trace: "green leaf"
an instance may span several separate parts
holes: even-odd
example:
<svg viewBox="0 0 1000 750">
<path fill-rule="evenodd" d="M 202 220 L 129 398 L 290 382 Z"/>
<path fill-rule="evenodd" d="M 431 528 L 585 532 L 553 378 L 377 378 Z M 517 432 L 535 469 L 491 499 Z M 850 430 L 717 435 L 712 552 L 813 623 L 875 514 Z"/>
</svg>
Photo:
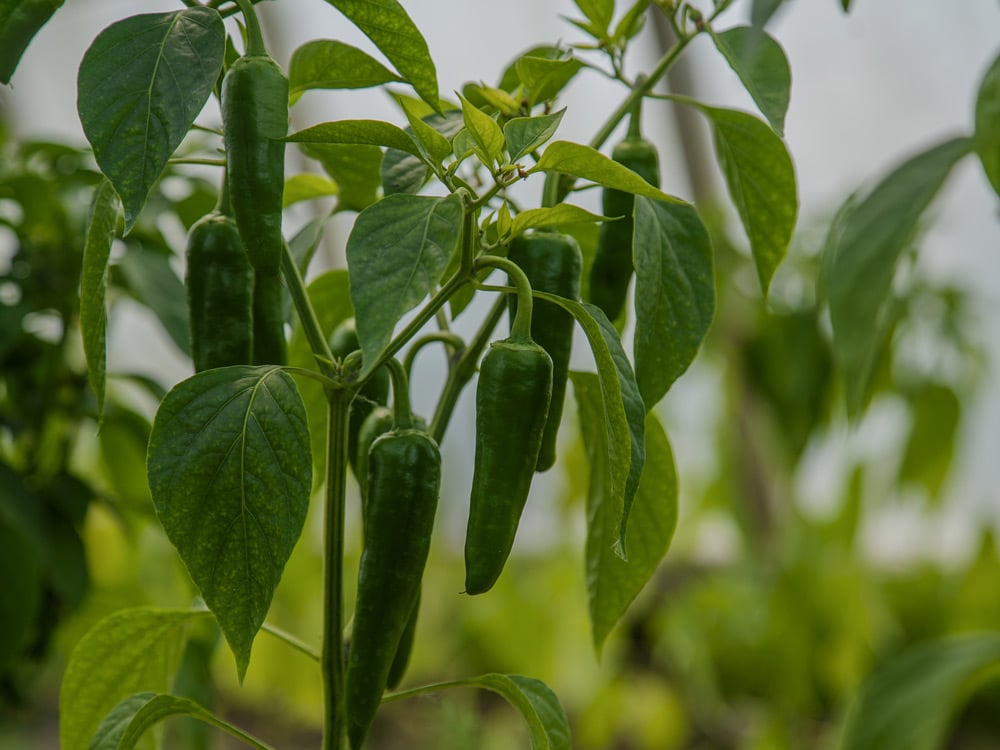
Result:
<svg viewBox="0 0 1000 750">
<path fill-rule="evenodd" d="M 344 144 L 382 146 L 397 149 L 416 156 L 420 155 L 416 145 L 408 134 L 396 126 L 386 122 L 374 120 L 343 120 L 319 124 L 286 136 L 285 141 L 315 144 Z"/>
<path fill-rule="evenodd" d="M 751 24 L 755 27 L 764 28 L 780 7 L 784 4 L 785 0 L 753 0 L 751 12 Z"/>
<path fill-rule="evenodd" d="M 647 16 L 646 12 L 651 0 L 636 0 L 622 17 L 616 25 L 613 34 L 613 38 L 616 44 L 620 46 L 628 40 L 633 38 L 642 30 Z"/>
<path fill-rule="evenodd" d="M 426 41 L 398 0 L 326 0 L 344 15 L 367 36 L 414 88 L 418 95 L 436 111 L 439 107 L 438 88 L 436 72 Z"/>
<path fill-rule="evenodd" d="M 143 243 L 130 246 L 117 267 L 123 278 L 123 283 L 130 295 L 153 312 L 179 350 L 190 356 L 190 330 L 186 291 L 171 262 L 171 256 Z"/>
<path fill-rule="evenodd" d="M 393 194 L 374 204 L 359 215 L 348 239 L 346 251 L 351 283 L 351 295 L 357 319 L 357 329 L 364 360 L 363 374 L 367 373 L 391 340 L 396 323 L 434 289 L 460 240 L 464 211 L 460 197 L 455 194 L 442 198 Z"/>
<path fill-rule="evenodd" d="M 14 674 L 12 668 L 25 648 L 30 647 L 37 636 L 36 628 L 45 589 L 45 558 L 48 553 L 48 544 L 41 530 L 37 511 L 41 500 L 26 489 L 20 476 L 4 463 L 0 461 L 0 484 L 3 488 L 0 506 L 0 570 L 6 571 L 3 595 L 0 599 L 0 674 Z"/>
<path fill-rule="evenodd" d="M 338 190 L 337 209 L 359 211 L 372 204 L 378 199 L 378 191 L 382 181 L 380 172 L 383 160 L 383 152 L 378 146 L 318 144 L 302 144 L 301 148 L 306 155 L 320 162 L 323 169 L 336 183 Z"/>
<path fill-rule="evenodd" d="M 211 615 L 205 611 L 184 611 L 135 608 L 118 611 L 97 623 L 78 643 L 70 656 L 60 689 L 59 718 L 60 746 L 66 750 L 86 749 L 102 719 L 124 698 L 141 690 L 166 691 L 169 687 L 180 660 L 188 624 Z"/>
<path fill-rule="evenodd" d="M 885 336 L 885 321 L 897 260 L 916 230 L 918 220 L 938 192 L 957 161 L 971 151 L 972 143 L 968 138 L 956 138 L 937 145 L 911 158 L 892 172 L 846 214 L 841 213 L 824 252 L 824 286 L 829 302 L 835 356 L 845 377 L 848 412 L 853 416 L 860 413 L 868 390 L 870 378 Z"/>
<path fill-rule="evenodd" d="M 391 149 L 386 152 L 381 171 L 381 179 L 386 195 L 398 193 L 418 193 L 427 181 L 430 171 L 424 160 L 401 151 Z M 422 118 L 423 122 L 446 138 L 451 138 L 465 126 L 461 111 L 451 110 L 442 115 L 434 114 Z"/>
<path fill-rule="evenodd" d="M 686 98 L 671 97 L 696 107 L 707 115 L 713 127 L 715 150 L 726 181 L 730 197 L 736 207 L 748 237 L 762 289 L 766 295 L 774 272 L 786 254 L 795 225 L 798 208 L 794 167 L 784 143 L 769 127 L 755 117 L 739 111 L 710 107 Z"/>
<path fill-rule="evenodd" d="M 606 34 L 610 25 L 614 12 L 614 0 L 573 0 L 576 5 L 584 15 L 595 27 L 601 31 L 602 35 Z"/>
<path fill-rule="evenodd" d="M 500 159 L 504 146 L 504 134 L 500 127 L 494 119 L 480 110 L 459 94 L 461 100 L 463 117 L 467 132 L 472 136 L 482 160 L 487 167 Z"/>
<path fill-rule="evenodd" d="M 570 750 L 572 746 L 570 730 L 566 715 L 555 693 L 541 681 L 533 678 L 515 675 L 488 674 L 467 681 L 466 684 L 487 689 L 502 696 L 516 709 L 520 712 L 526 723 L 529 733 L 532 750 Z"/>
<path fill-rule="evenodd" d="M 572 314 L 586 334 L 595 360 L 602 395 L 611 491 L 609 499 L 610 509 L 618 525 L 618 535 L 611 550 L 623 560 L 627 559 L 626 534 L 633 501 L 638 488 L 645 460 L 644 434 L 645 410 L 631 365 L 622 347 L 617 331 L 600 308 L 587 303 L 580 303 L 545 293 L 533 292 L 534 296 L 557 304 Z"/>
<path fill-rule="evenodd" d="M 719 34 L 711 34 L 716 46 L 726 59 L 776 133 L 782 135 L 790 96 L 791 76 L 787 58 L 780 44 L 758 26 L 732 28 Z"/>
<path fill-rule="evenodd" d="M 983 633 L 933 641 L 911 648 L 885 663 L 863 683 L 848 711 L 839 750 L 934 750 L 944 746 L 948 726 L 959 707 L 990 677 L 995 677 L 1000 666 L 1000 634 Z"/>
<path fill-rule="evenodd" d="M 591 147 L 566 141 L 556 141 L 548 146 L 535 166 L 528 170 L 528 174 L 539 172 L 557 172 L 588 180 L 604 186 L 662 201 L 681 202 L 678 198 L 669 195 L 654 187 L 634 172 L 618 163 Z"/>
<path fill-rule="evenodd" d="M 553 137 L 559 125 L 566 110 L 565 108 L 551 114 L 533 117 L 519 117 L 510 119 L 503 127 L 503 134 L 505 138 L 511 162 L 515 162 L 522 157 L 534 151 Z"/>
<path fill-rule="evenodd" d="M 634 351 L 636 379 L 646 410 L 651 410 L 663 397 L 673 383 L 691 364 L 711 324 L 715 308 L 715 290 L 712 249 L 709 235 L 695 209 L 690 205 L 659 202 L 640 197 L 635 201 L 633 247 L 634 265 L 636 270 Z"/>
<path fill-rule="evenodd" d="M 447 138 L 427 123 L 420 114 L 414 100 L 400 97 L 398 101 L 407 118 L 416 143 L 419 148 L 424 159 L 439 166 L 451 153 L 451 144 Z"/>
<path fill-rule="evenodd" d="M 103 414 L 106 378 L 106 344 L 107 322 L 106 294 L 108 261 L 117 226 L 119 207 L 117 197 L 109 180 L 103 180 L 95 191 L 90 220 L 85 238 L 81 277 L 80 308 L 80 324 L 90 383 L 96 394 L 99 417 Z"/>
<path fill-rule="evenodd" d="M 841 0 L 841 7 L 846 14 L 850 9 L 853 0 Z"/>
<path fill-rule="evenodd" d="M 913 420 L 900 469 L 900 482 L 917 482 L 923 485 L 931 496 L 937 496 L 949 472 L 954 454 L 956 436 L 961 414 L 961 407 L 958 397 L 951 388 L 936 384 L 926 384 L 909 397 Z"/>
<path fill-rule="evenodd" d="M 286 561 L 300 535 L 308 506 L 311 486 L 309 436 L 303 403 L 293 380 L 279 368 L 236 366 L 202 372 L 172 388 L 160 405 L 153 423 L 148 455 L 148 477 L 154 505 L 165 532 L 179 552 L 191 576 L 218 621 L 236 659 L 239 678 L 244 678 L 254 637 L 263 622 Z"/>
<path fill-rule="evenodd" d="M 555 99 L 562 90 L 583 67 L 583 63 L 571 56 L 553 59 L 546 57 L 527 55 L 518 59 L 516 63 L 517 76 L 529 93 L 528 100 L 530 106 Z"/>
<path fill-rule="evenodd" d="M 221 70 L 225 45 L 225 28 L 218 11 L 198 6 L 172 13 L 135 15 L 111 25 L 99 34 L 85 54 L 79 68 L 77 106 L 82 126 L 102 171 L 111 181 L 123 202 L 126 234 L 131 230 L 154 182 L 208 100 Z"/>
<path fill-rule="evenodd" d="M 988 178 L 995 191 L 1000 195 L 1000 128 L 998 124 L 1000 120 L 1000 55 L 993 62 L 983 78 L 978 91 L 975 112 L 975 131 L 974 138 L 975 148 Z"/>
<path fill-rule="evenodd" d="M 152 692 L 143 692 L 134 694 L 122 700 L 103 720 L 89 746 L 90 750 L 132 750 L 150 728 L 168 718 L 176 716 L 190 716 L 211 725 L 222 728 L 258 750 L 268 750 L 268 746 L 225 722 L 194 701 L 187 698 Z"/>
<path fill-rule="evenodd" d="M 23 54 L 34 37 L 59 7 L 63 5 L 64 0 L 4 0 L 0 5 L 0 83 L 8 84 Z"/>
<path fill-rule="evenodd" d="M 511 235 L 515 236 L 521 234 L 530 229 L 559 226 L 577 223 L 591 223 L 615 220 L 609 217 L 593 214 L 575 205 L 562 203 L 549 208 L 528 209 L 517 214 L 511 222 Z"/>
<path fill-rule="evenodd" d="M 594 374 L 575 371 L 572 376 L 590 474 L 587 499 L 586 575 L 593 640 L 596 651 L 600 653 L 606 637 L 650 578 L 669 547 L 678 518 L 678 487 L 672 452 L 666 435 L 653 411 L 646 416 L 645 427 L 646 462 L 632 509 L 631 521 L 627 534 L 629 561 L 625 563 L 611 551 L 618 529 L 610 496 L 612 491 L 609 474 L 607 436 L 604 430 L 600 387 Z"/>
<path fill-rule="evenodd" d="M 347 270 L 335 269 L 319 275 L 308 284 L 307 291 L 322 331 L 328 338 L 342 321 L 353 316 L 354 312 L 350 297 L 349 276 Z M 327 400 L 320 383 L 308 378 L 302 378 L 299 382 L 299 388 L 305 407 L 310 435 L 313 471 L 313 489 L 318 489 L 325 476 L 327 454 L 326 448 Z M 316 363 L 301 323 L 297 323 L 288 350 L 288 364 L 292 367 L 315 369 Z"/>
<path fill-rule="evenodd" d="M 355 89 L 368 88 L 403 79 L 360 49 L 336 40 L 311 40 L 294 51 L 289 64 L 289 83 L 290 103 L 294 104 L 306 91 L 317 89 Z"/>
<path fill-rule="evenodd" d="M 286 180 L 282 195 L 282 207 L 287 207 L 302 201 L 338 195 L 338 189 L 335 183 L 323 176 L 306 172 L 296 174 Z"/>
</svg>

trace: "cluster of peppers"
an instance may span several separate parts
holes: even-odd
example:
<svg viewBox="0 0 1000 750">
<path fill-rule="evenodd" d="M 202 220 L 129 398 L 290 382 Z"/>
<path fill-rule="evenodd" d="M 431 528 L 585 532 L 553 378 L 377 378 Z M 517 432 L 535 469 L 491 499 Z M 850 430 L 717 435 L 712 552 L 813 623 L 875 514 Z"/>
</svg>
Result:
<svg viewBox="0 0 1000 750">
<path fill-rule="evenodd" d="M 196 371 L 238 364 L 284 364 L 285 344 L 281 280 L 284 143 L 288 118 L 288 81 L 265 50 L 255 15 L 247 11 L 248 53 L 231 64 L 222 82 L 222 107 L 227 173 L 217 208 L 190 229 L 186 254 L 193 359 Z M 508 559 L 534 474 L 555 464 L 557 434 L 563 411 L 574 325 L 572 316 L 556 304 L 532 298 L 532 289 L 577 301 L 581 293 L 582 255 L 577 242 L 569 234 L 537 232 L 513 239 L 508 250 L 508 274 L 518 293 L 510 297 L 510 336 L 493 343 L 481 363 L 477 390 L 474 470 L 465 547 L 466 593 L 480 594 L 492 589 Z M 441 455 L 424 422 L 411 413 L 405 371 L 396 360 L 389 360 L 360 390 L 351 406 L 347 452 L 361 492 L 364 544 L 346 673 L 346 700 L 349 743 L 356 750 L 362 745 L 386 689 L 393 689 L 403 677 L 411 651 L 419 607 L 420 591 L 440 491 Z M 605 215 L 625 218 L 603 225 L 590 277 L 590 298 L 614 321 L 622 312 L 632 271 L 632 195 L 607 189 L 602 200 Z M 614 149 L 613 158 L 655 184 L 659 183 L 655 149 L 639 136 L 636 113 L 626 139 Z M 360 347 L 353 318 L 336 328 L 329 341 L 333 355 L 343 361 Z M 387 408 L 391 380 L 394 408 Z"/>
</svg>

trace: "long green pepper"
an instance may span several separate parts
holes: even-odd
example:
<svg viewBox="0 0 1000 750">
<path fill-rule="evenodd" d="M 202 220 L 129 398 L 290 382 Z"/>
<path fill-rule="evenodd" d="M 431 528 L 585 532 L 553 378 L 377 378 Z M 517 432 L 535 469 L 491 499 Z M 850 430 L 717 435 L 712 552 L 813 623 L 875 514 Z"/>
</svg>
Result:
<svg viewBox="0 0 1000 750">
<path fill-rule="evenodd" d="M 552 232 L 539 232 L 534 234 L 517 236 L 510 246 L 508 257 L 524 271 L 533 289 L 574 300 L 579 300 L 581 280 L 582 256 L 576 240 L 569 235 Z M 553 366 L 552 393 L 536 470 L 545 471 L 554 465 L 556 458 L 556 442 L 564 404 L 573 336 L 574 322 L 572 315 L 557 305 L 542 299 L 534 302 L 530 336 L 551 356 Z M 512 325 L 517 312 L 517 297 L 512 295 L 509 307 Z"/>
<path fill-rule="evenodd" d="M 282 198 L 284 182 L 284 140 L 288 125 L 288 81 L 279 67 L 267 53 L 257 18 L 248 0 L 237 0 L 246 20 L 248 42 L 246 54 L 235 61 L 224 76 L 222 87 L 222 111 L 227 171 L 235 219 L 255 273 L 253 304 L 254 324 L 254 364 L 285 364 L 286 350 L 280 268 L 283 249 L 282 224 Z"/>
</svg>

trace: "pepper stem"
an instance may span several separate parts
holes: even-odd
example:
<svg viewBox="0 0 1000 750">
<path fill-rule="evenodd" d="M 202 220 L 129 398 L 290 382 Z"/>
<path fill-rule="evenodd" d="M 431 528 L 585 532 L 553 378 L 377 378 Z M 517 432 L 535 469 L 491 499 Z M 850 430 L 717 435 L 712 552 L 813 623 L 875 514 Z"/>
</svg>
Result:
<svg viewBox="0 0 1000 750">
<path fill-rule="evenodd" d="M 627 131 L 626 138 L 637 140 L 641 138 L 641 110 L 643 101 L 643 97 L 639 96 L 635 101 L 631 110 L 629 126 Z M 639 75 L 636 80 L 636 86 L 641 87 L 645 85 L 646 79 L 646 75 Z"/>
<path fill-rule="evenodd" d="M 250 57 L 255 56 L 268 56 L 259 21 L 252 4 L 249 0 L 235 0 L 246 22 L 247 40 L 246 56 Z"/>
<path fill-rule="evenodd" d="M 389 370 L 392 382 L 394 421 L 397 429 L 411 429 L 413 425 L 412 414 L 410 405 L 408 381 L 407 376 L 402 364 L 396 358 L 389 358 L 385 364 Z"/>
<path fill-rule="evenodd" d="M 506 272 L 516 288 L 517 298 L 517 309 L 511 329 L 511 339 L 518 341 L 531 341 L 531 325 L 533 304 L 532 291 L 529 280 L 520 267 L 509 259 L 491 256 L 481 256 L 475 262 L 476 270 L 486 267 L 492 267 L 500 269 Z"/>
</svg>

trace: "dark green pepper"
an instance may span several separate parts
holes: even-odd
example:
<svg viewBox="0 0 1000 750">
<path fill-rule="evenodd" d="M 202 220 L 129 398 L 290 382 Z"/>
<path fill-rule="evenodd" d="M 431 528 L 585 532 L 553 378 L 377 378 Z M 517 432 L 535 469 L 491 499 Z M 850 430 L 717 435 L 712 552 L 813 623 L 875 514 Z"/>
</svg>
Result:
<svg viewBox="0 0 1000 750">
<path fill-rule="evenodd" d="M 635 198 L 633 194 L 606 187 L 602 193 L 602 211 L 605 216 L 625 218 L 601 224 L 598 244 L 590 274 L 590 301 L 604 311 L 610 321 L 614 321 L 620 316 L 624 308 L 629 284 L 634 270 L 633 255 L 633 242 L 634 226 L 633 213 Z M 629 133 L 613 150 L 612 156 L 613 160 L 632 170 L 653 186 L 659 187 L 659 170 L 657 153 L 654 146 L 640 136 L 638 130 L 639 116 L 636 112 L 632 117 Z"/>
<path fill-rule="evenodd" d="M 511 242 L 508 257 L 524 271 L 533 289 L 574 300 L 579 300 L 582 262 L 581 251 L 575 239 L 568 235 L 549 232 L 540 232 L 527 236 L 519 236 Z M 555 464 L 557 435 L 563 410 L 573 336 L 574 322 L 572 315 L 557 305 L 543 300 L 535 300 L 530 335 L 551 357 L 553 366 L 552 395 L 536 470 L 545 471 Z M 517 298 L 511 295 L 510 312 L 512 324 L 517 310 Z"/>
<path fill-rule="evenodd" d="M 192 359 L 196 372 L 219 367 L 251 363 L 253 338 L 252 311 L 253 270 L 249 263 L 238 229 L 233 221 L 224 211 L 227 205 L 226 191 L 224 186 L 219 206 L 192 226 L 188 238 L 186 253 L 186 283 L 188 298 Z"/>
<path fill-rule="evenodd" d="M 412 426 L 408 399 L 404 394 L 405 375 L 398 363 L 394 368 L 396 428 L 376 439 L 369 453 L 368 487 L 364 529 L 364 547 L 359 568 L 357 597 L 346 674 L 346 704 L 348 716 L 348 739 L 353 750 L 360 748 L 378 708 L 418 600 L 423 572 L 429 550 L 440 487 L 441 461 L 437 444 L 427 433 Z"/>
<path fill-rule="evenodd" d="M 254 302 L 254 362 L 258 364 L 284 364 L 286 350 L 280 268 L 283 251 L 282 222 L 282 199 L 284 183 L 284 137 L 287 133 L 288 117 L 288 82 L 281 70 L 266 52 L 257 19 L 250 3 L 239 0 L 247 23 L 247 53 L 235 61 L 224 76 L 222 87 L 222 113 L 228 178 L 236 222 L 255 273 Z"/>
</svg>

